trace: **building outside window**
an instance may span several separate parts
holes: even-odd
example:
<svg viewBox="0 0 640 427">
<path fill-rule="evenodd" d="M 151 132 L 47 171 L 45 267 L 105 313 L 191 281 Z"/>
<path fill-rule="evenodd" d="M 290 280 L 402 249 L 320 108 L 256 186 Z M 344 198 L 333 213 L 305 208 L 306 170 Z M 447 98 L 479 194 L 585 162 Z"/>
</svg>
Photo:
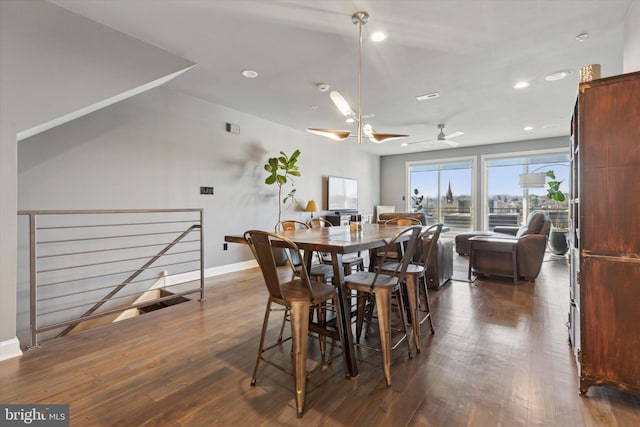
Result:
<svg viewBox="0 0 640 427">
<path fill-rule="evenodd" d="M 553 225 L 558 228 L 568 228 L 568 218 L 569 164 L 569 153 L 563 152 L 493 157 L 486 156 L 483 161 L 485 181 L 484 192 L 486 205 L 484 212 L 483 224 L 485 229 L 490 229 L 499 225 L 519 225 L 524 223 L 529 213 L 534 210 L 543 210 L 548 213 Z M 560 189 L 566 196 L 565 201 L 556 201 L 547 196 L 548 184 L 551 178 L 546 177 L 544 186 L 535 188 L 524 188 L 520 186 L 519 179 L 521 173 L 545 173 L 552 170 L 556 181 L 561 181 Z"/>
<path fill-rule="evenodd" d="M 450 159 L 431 162 L 415 162 L 407 165 L 409 195 L 407 209 L 414 212 L 423 211 L 427 214 L 430 223 L 442 222 L 450 227 L 452 234 L 472 229 L 474 214 L 473 179 L 475 167 L 475 158 L 463 158 L 461 159 Z"/>
</svg>

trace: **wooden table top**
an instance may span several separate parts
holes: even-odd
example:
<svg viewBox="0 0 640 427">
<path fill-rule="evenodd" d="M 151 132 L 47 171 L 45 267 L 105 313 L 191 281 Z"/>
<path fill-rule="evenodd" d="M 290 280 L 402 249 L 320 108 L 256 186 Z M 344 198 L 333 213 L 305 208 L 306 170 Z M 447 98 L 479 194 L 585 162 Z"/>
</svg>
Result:
<svg viewBox="0 0 640 427">
<path fill-rule="evenodd" d="M 285 231 L 282 235 L 288 238 L 297 244 L 300 249 L 333 253 L 340 253 L 344 254 L 376 248 L 384 246 L 400 231 L 407 227 L 389 226 L 374 224 L 364 224 L 361 231 L 357 231 L 351 230 L 350 226 L 339 226 L 310 229 L 305 229 L 290 231 Z M 226 235 L 224 241 L 235 243 L 246 243 L 243 236 L 233 235 Z"/>
</svg>

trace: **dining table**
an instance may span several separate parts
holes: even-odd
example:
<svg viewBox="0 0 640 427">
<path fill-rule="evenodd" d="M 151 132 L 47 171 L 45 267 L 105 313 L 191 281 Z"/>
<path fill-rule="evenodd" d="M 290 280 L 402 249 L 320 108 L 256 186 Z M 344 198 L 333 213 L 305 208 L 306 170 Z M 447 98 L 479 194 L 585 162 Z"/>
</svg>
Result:
<svg viewBox="0 0 640 427">
<path fill-rule="evenodd" d="M 295 243 L 304 253 L 304 261 L 308 269 L 311 267 L 314 252 L 318 251 L 330 254 L 334 273 L 332 283 L 336 286 L 338 295 L 338 307 L 336 315 L 336 319 L 342 331 L 342 344 L 345 367 L 345 377 L 354 379 L 359 374 L 355 352 L 353 334 L 351 326 L 351 294 L 345 287 L 342 257 L 346 254 L 369 250 L 370 259 L 375 259 L 377 249 L 385 247 L 394 237 L 397 233 L 405 228 L 393 225 L 373 224 L 359 224 L 355 227 L 351 225 L 306 229 L 287 230 L 281 233 Z M 242 235 L 225 235 L 225 241 L 235 243 L 247 243 Z M 373 270 L 373 265 L 370 261 L 369 269 Z"/>
</svg>

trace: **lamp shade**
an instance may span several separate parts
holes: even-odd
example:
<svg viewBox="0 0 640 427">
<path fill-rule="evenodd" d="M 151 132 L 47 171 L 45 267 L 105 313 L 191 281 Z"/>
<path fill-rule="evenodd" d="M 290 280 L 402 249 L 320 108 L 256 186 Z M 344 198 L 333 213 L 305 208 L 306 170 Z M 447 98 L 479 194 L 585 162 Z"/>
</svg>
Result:
<svg viewBox="0 0 640 427">
<path fill-rule="evenodd" d="M 318 208 L 316 203 L 315 200 L 309 200 L 306 207 L 305 211 L 308 212 L 314 212 L 318 211 Z"/>
<path fill-rule="evenodd" d="M 544 187 L 545 183 L 545 173 L 542 172 L 538 173 L 523 173 L 519 175 L 519 183 L 520 187 L 525 188 L 540 188 Z"/>
</svg>

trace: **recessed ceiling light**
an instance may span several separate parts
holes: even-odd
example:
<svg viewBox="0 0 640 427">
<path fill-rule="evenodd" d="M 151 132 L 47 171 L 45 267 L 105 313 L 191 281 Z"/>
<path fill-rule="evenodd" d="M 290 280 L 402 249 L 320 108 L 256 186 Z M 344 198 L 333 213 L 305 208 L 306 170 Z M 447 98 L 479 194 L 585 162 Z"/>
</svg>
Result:
<svg viewBox="0 0 640 427">
<path fill-rule="evenodd" d="M 554 81 L 561 80 L 572 74 L 574 72 L 571 70 L 560 70 L 562 71 L 557 71 L 553 73 L 546 76 L 545 79 L 547 81 Z"/>
<path fill-rule="evenodd" d="M 575 37 L 578 42 L 582 42 L 588 38 L 589 37 L 588 33 L 581 33 Z"/>
<path fill-rule="evenodd" d="M 242 70 L 242 75 L 247 78 L 254 78 L 258 77 L 258 72 L 248 69 Z"/>
<path fill-rule="evenodd" d="M 373 33 L 372 33 L 370 37 L 370 40 L 374 42 L 381 42 L 387 39 L 388 35 L 385 32 L 381 31 L 377 31 Z"/>
<path fill-rule="evenodd" d="M 526 126 L 522 129 L 525 131 L 532 131 L 533 129 L 533 127 L 531 126 Z"/>
<path fill-rule="evenodd" d="M 320 92 L 326 92 L 330 89 L 330 85 L 325 83 L 318 83 L 316 86 Z"/>
<path fill-rule="evenodd" d="M 520 89 L 528 87 L 530 84 L 529 82 L 525 81 L 518 81 L 513 87 L 516 89 Z"/>
<path fill-rule="evenodd" d="M 408 143 L 404 142 L 400 144 L 402 145 L 400 146 L 404 147 L 408 146 Z"/>
<path fill-rule="evenodd" d="M 348 123 L 354 123 L 355 121 L 356 120 L 352 117 L 347 117 L 349 118 L 346 118 L 345 122 Z"/>
<path fill-rule="evenodd" d="M 431 99 L 439 97 L 439 93 L 435 92 L 434 92 L 426 94 L 417 96 L 416 95 L 416 100 L 421 101 L 428 100 L 426 99 Z"/>
</svg>

